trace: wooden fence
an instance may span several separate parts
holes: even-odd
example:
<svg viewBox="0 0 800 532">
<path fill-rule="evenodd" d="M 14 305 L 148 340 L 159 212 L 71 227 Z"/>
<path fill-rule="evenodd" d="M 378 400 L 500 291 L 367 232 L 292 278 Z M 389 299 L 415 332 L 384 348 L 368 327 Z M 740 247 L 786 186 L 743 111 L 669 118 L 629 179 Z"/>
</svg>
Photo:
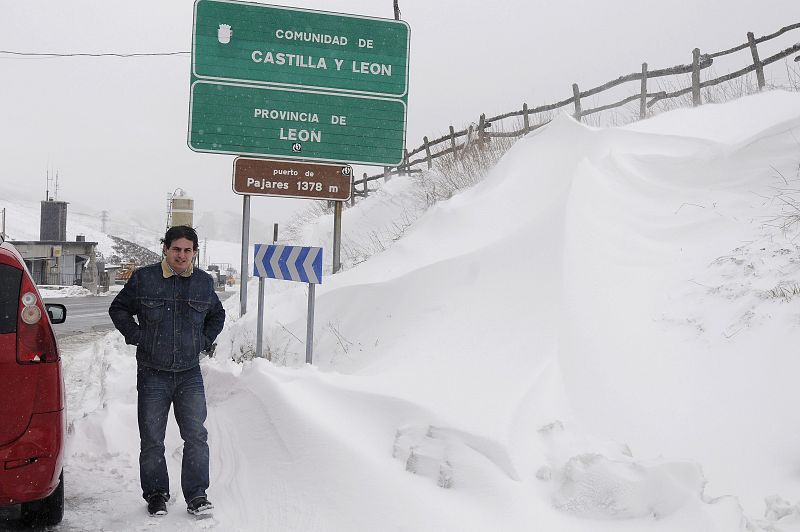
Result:
<svg viewBox="0 0 800 532">
<path fill-rule="evenodd" d="M 482 144 L 494 137 L 520 137 L 548 123 L 550 119 L 547 114 L 567 106 L 573 106 L 573 115 L 576 119 L 617 108 L 638 100 L 639 104 L 639 119 L 646 118 L 649 108 L 658 102 L 680 97 L 691 93 L 693 106 L 702 105 L 701 89 L 714 86 L 755 72 L 759 91 L 766 86 L 764 67 L 800 52 L 800 42 L 764 59 L 760 58 L 757 45 L 778 37 L 792 30 L 800 28 L 800 23 L 794 23 L 766 36 L 755 38 L 752 32 L 747 32 L 747 42 L 726 50 L 703 55 L 697 47 L 692 51 L 692 63 L 663 69 L 649 70 L 647 63 L 643 63 L 641 71 L 622 76 L 597 87 L 582 91 L 577 84 L 572 84 L 572 97 L 550 104 L 531 108 L 525 102 L 522 109 L 487 118 L 485 114 L 481 114 L 477 124 L 456 132 L 453 126 L 449 126 L 449 134 L 430 140 L 425 135 L 422 145 L 410 151 L 406 150 L 402 164 L 396 167 L 384 167 L 383 172 L 370 176 L 365 173 L 362 179 L 354 182 L 352 203 L 356 196 L 366 197 L 370 192 L 369 182 L 381 179 L 387 180 L 393 175 L 405 175 L 423 171 L 413 167 L 424 164 L 430 169 L 434 159 L 450 154 L 455 157 L 475 143 Z M 752 63 L 740 69 L 717 78 L 701 81 L 700 72 L 712 66 L 714 59 L 747 49 L 751 51 Z M 640 91 L 615 102 L 583 110 L 582 100 L 600 94 L 622 84 L 640 80 Z M 691 86 L 672 91 L 648 92 L 648 81 L 657 78 L 691 73 Z M 493 126 L 507 119 L 515 119 L 514 128 L 521 123 L 521 128 L 508 131 L 497 131 Z M 800 61 L 799 55 L 793 61 Z M 360 183 L 361 190 L 355 188 Z M 535 121 L 538 114 L 541 119 Z"/>
</svg>

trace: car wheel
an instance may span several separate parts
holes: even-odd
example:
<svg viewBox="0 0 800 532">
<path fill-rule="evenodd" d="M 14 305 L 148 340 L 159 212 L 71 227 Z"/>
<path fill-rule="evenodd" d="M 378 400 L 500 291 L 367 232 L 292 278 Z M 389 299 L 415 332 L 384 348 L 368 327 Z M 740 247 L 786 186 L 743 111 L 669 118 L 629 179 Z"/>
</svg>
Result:
<svg viewBox="0 0 800 532">
<path fill-rule="evenodd" d="M 29 525 L 39 527 L 56 525 L 62 521 L 64 512 L 64 488 L 63 469 L 60 475 L 58 486 L 52 494 L 46 498 L 38 501 L 22 504 L 22 521 Z"/>
</svg>

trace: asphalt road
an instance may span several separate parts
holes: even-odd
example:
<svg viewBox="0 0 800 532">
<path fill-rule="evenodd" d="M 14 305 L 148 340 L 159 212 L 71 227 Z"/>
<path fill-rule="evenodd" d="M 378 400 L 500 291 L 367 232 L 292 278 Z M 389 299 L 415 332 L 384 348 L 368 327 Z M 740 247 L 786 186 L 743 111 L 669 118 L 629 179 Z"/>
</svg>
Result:
<svg viewBox="0 0 800 532">
<path fill-rule="evenodd" d="M 108 314 L 108 309 L 114 297 L 110 296 L 94 296 L 59 298 L 45 298 L 45 303 L 60 303 L 65 305 L 67 309 L 67 315 L 65 323 L 53 325 L 56 336 L 62 338 L 87 333 L 113 330 L 113 325 Z"/>
</svg>

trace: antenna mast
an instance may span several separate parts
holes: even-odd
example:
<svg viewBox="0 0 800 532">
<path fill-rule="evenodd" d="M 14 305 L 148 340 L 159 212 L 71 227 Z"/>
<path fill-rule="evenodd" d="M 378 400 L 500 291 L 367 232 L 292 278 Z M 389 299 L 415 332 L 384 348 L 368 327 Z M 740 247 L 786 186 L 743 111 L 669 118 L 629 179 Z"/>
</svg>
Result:
<svg viewBox="0 0 800 532">
<path fill-rule="evenodd" d="M 49 166 L 46 171 L 46 201 L 57 200 L 58 196 L 58 172 L 54 173 L 56 175 L 51 177 Z M 53 195 L 52 198 L 50 194 L 51 188 L 51 183 L 53 183 Z"/>
</svg>

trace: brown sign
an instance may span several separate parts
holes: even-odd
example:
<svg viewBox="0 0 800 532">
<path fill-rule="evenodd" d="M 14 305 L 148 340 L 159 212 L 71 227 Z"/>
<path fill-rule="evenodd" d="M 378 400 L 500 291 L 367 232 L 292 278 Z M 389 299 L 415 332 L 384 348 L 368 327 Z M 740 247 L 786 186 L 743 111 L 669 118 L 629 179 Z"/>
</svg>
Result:
<svg viewBox="0 0 800 532">
<path fill-rule="evenodd" d="M 339 164 L 303 163 L 277 160 L 238 157 L 234 160 L 233 191 L 238 194 L 287 197 L 311 199 L 339 200 L 343 201 L 350 198 L 352 169 L 349 165 Z"/>
</svg>

